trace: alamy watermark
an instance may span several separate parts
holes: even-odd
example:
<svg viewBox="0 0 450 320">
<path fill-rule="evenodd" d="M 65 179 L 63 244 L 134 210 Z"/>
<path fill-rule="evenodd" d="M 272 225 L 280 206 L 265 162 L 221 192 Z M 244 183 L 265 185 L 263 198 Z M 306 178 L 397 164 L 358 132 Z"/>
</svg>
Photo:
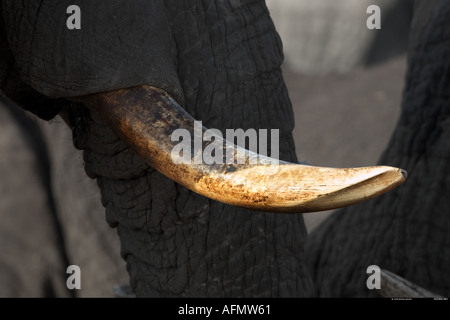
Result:
<svg viewBox="0 0 450 320">
<path fill-rule="evenodd" d="M 80 289 L 81 289 L 81 270 L 79 266 L 75 265 L 71 265 L 67 267 L 66 272 L 66 273 L 71 275 L 66 279 L 66 285 L 69 290 Z"/>
<path fill-rule="evenodd" d="M 171 136 L 171 142 L 177 142 L 171 152 L 171 159 L 176 164 L 242 164 L 247 163 L 251 164 L 266 163 L 273 165 L 278 165 L 279 161 L 279 129 L 259 129 L 258 132 L 254 129 L 226 129 L 224 139 L 221 131 L 217 129 L 208 129 L 204 131 L 201 121 L 195 121 L 193 132 L 187 129 L 181 128 L 174 130 Z M 269 145 L 268 138 L 270 132 L 270 158 L 268 154 L 269 150 Z"/>
<path fill-rule="evenodd" d="M 204 131 L 201 121 L 194 121 L 194 128 L 193 132 L 183 128 L 175 129 L 170 138 L 172 142 L 178 142 L 173 148 L 171 154 L 172 161 L 176 164 L 205 164 L 209 165 L 216 164 L 243 164 L 245 163 L 254 164 L 270 162 L 271 165 L 278 165 L 279 153 L 279 129 L 259 129 L 258 132 L 254 129 L 225 129 L 225 140 L 221 131 L 217 129 L 208 129 Z M 268 154 L 269 148 L 268 137 L 270 132 L 270 158 Z"/>
<path fill-rule="evenodd" d="M 66 21 L 66 25 L 67 29 L 72 30 L 81 30 L 81 10 L 79 6 L 75 5 L 71 5 L 67 7 L 66 13 L 70 15 Z M 366 22 L 367 28 L 371 30 L 376 29 L 381 29 L 381 10 L 379 6 L 375 5 L 370 5 L 365 12 L 368 14 L 372 14 L 368 18 Z"/>
<path fill-rule="evenodd" d="M 381 289 L 381 271 L 378 265 L 371 265 L 367 267 L 366 273 L 370 275 L 369 276 L 366 282 L 366 285 L 369 290 L 377 289 Z"/>
<path fill-rule="evenodd" d="M 69 5 L 71 6 L 67 7 L 66 13 L 71 15 L 67 18 L 66 23 L 66 25 L 67 29 L 72 30 L 80 30 L 81 28 L 81 10 L 79 6 L 75 5 Z"/>
<path fill-rule="evenodd" d="M 381 29 L 381 10 L 379 6 L 375 5 L 371 5 L 367 8 L 366 13 L 368 14 L 372 14 L 367 18 L 366 25 L 369 30 L 377 29 Z"/>
</svg>

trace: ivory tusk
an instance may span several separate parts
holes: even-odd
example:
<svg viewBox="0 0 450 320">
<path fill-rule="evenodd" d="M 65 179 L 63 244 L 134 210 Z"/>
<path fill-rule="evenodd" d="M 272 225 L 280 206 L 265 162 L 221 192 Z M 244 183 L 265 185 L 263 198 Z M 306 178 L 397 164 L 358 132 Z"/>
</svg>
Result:
<svg viewBox="0 0 450 320">
<path fill-rule="evenodd" d="M 182 108 L 163 90 L 148 86 L 143 86 L 92 95 L 86 99 L 87 106 L 98 113 L 119 137 L 124 141 L 154 168 L 164 175 L 191 190 L 209 198 L 232 205 L 253 209 L 266 211 L 300 213 L 327 210 L 354 204 L 371 198 L 388 191 L 401 184 L 406 178 L 406 172 L 398 168 L 382 166 L 355 168 L 333 168 L 319 167 L 290 163 L 259 155 L 239 147 L 228 141 L 223 140 L 224 149 L 233 151 L 235 158 L 242 157 L 246 160 L 241 164 L 225 164 L 185 163 L 175 164 L 170 157 L 174 144 L 169 137 L 175 129 L 185 128 L 194 135 L 194 125 L 195 119 Z M 207 131 L 203 126 L 202 131 Z"/>
</svg>

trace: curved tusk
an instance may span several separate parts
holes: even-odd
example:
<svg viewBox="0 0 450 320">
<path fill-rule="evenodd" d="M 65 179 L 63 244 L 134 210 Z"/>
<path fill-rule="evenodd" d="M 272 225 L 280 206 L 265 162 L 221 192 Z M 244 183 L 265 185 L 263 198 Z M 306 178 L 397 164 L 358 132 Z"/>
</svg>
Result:
<svg viewBox="0 0 450 320">
<path fill-rule="evenodd" d="M 381 269 L 380 275 L 382 284 L 381 289 L 377 291 L 382 297 L 389 298 L 443 298 L 443 297 L 433 293 L 416 285 L 405 279 L 387 270 Z"/>
<path fill-rule="evenodd" d="M 240 165 L 236 160 L 231 164 L 215 164 L 196 163 L 192 157 L 190 163 L 177 163 L 172 162 L 171 154 L 176 143 L 172 142 L 170 136 L 176 129 L 181 128 L 188 130 L 192 138 L 195 134 L 195 119 L 176 103 L 165 91 L 150 86 L 143 86 L 92 95 L 86 99 L 87 106 L 98 113 L 116 133 L 124 141 L 154 168 L 169 178 L 190 189 L 209 198 L 229 204 L 258 210 L 282 212 L 302 213 L 332 209 L 360 202 L 384 193 L 401 184 L 406 178 L 406 172 L 400 169 L 386 166 L 340 169 L 309 166 L 280 161 L 251 152 L 217 136 L 214 139 L 222 139 L 223 153 L 232 152 L 234 159 L 245 159 Z M 208 129 L 202 127 L 202 134 Z M 203 141 L 203 148 L 209 144 Z"/>
</svg>

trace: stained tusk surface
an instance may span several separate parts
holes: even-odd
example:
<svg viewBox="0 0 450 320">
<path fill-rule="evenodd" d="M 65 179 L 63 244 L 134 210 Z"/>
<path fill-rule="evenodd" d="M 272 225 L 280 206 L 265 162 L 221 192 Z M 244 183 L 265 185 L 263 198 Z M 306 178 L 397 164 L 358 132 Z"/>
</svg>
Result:
<svg viewBox="0 0 450 320">
<path fill-rule="evenodd" d="M 172 180 L 206 197 L 229 204 L 264 211 L 300 213 L 327 210 L 357 203 L 374 197 L 390 190 L 404 182 L 406 178 L 406 172 L 398 168 L 383 166 L 356 168 L 331 168 L 310 166 L 280 161 L 248 151 L 218 136 L 214 138 L 220 140 L 223 147 L 223 156 L 232 152 L 234 159 L 244 159 L 239 164 L 235 161 L 231 163 L 224 160 L 221 164 L 211 164 L 199 163 L 192 158 L 190 162 L 177 164 L 172 161 L 171 154 L 176 143 L 171 141 L 171 135 L 176 129 L 185 128 L 193 137 L 196 133 L 194 126 L 195 119 L 182 108 L 164 91 L 153 87 L 143 86 L 92 95 L 86 98 L 86 106 L 99 114 L 119 137 L 124 141 L 154 168 Z M 202 127 L 202 134 L 208 129 Z M 203 149 L 209 142 L 203 142 Z"/>
</svg>

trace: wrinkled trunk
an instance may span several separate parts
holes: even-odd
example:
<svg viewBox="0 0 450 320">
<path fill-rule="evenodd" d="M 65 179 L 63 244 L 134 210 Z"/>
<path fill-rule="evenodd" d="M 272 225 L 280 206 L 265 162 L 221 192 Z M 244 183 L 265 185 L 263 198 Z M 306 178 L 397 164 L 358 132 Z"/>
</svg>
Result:
<svg viewBox="0 0 450 320">
<path fill-rule="evenodd" d="M 306 296 L 311 294 L 311 282 L 305 267 L 302 249 L 306 234 L 302 215 L 277 215 L 255 212 L 222 204 L 200 196 L 175 183 L 152 169 L 120 141 L 93 115 L 93 124 L 89 129 L 91 134 L 84 142 L 89 149 L 85 151 L 86 170 L 92 176 L 96 175 L 102 194 L 103 203 L 106 208 L 107 219 L 110 225 L 117 227 L 122 243 L 122 255 L 126 259 L 132 286 L 138 296 Z M 294 153 L 288 154 L 289 144 L 284 143 L 283 156 L 292 158 Z"/>
</svg>

